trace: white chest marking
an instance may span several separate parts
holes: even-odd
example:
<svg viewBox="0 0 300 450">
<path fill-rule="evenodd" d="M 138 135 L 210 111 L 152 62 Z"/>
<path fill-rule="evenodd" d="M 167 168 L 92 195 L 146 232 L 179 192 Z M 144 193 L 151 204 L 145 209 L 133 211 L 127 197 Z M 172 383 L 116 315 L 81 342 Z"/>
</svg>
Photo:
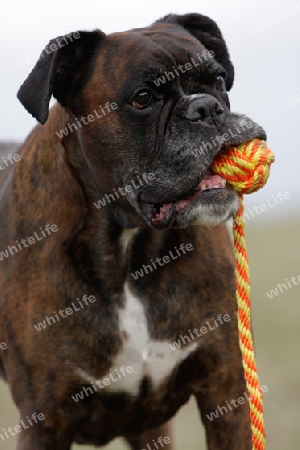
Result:
<svg viewBox="0 0 300 450">
<path fill-rule="evenodd" d="M 116 392 L 122 391 L 134 395 L 138 395 L 141 381 L 146 375 L 151 381 L 154 390 L 170 375 L 174 368 L 178 365 L 193 351 L 197 348 L 197 342 L 189 346 L 174 350 L 168 345 L 172 342 L 166 341 L 155 341 L 151 339 L 149 335 L 146 317 L 143 305 L 130 291 L 126 283 L 124 287 L 125 301 L 125 308 L 119 310 L 119 321 L 120 331 L 123 341 L 123 346 L 121 350 L 114 360 L 110 372 L 120 369 L 121 366 L 131 366 L 134 371 L 125 377 L 107 387 L 107 391 Z"/>
<path fill-rule="evenodd" d="M 122 233 L 120 237 L 120 243 L 123 249 L 123 252 L 126 253 L 128 247 L 131 242 L 132 239 L 139 230 L 139 228 L 134 228 L 132 229 L 125 229 Z"/>
</svg>

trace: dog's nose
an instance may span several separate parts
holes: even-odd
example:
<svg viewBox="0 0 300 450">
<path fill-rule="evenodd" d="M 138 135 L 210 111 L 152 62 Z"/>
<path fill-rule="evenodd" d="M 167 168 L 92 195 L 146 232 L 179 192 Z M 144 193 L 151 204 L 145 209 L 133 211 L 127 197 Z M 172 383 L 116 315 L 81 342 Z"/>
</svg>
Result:
<svg viewBox="0 0 300 450">
<path fill-rule="evenodd" d="M 184 117 L 189 120 L 193 122 L 205 122 L 212 125 L 215 125 L 216 121 L 223 122 L 225 115 L 225 111 L 221 105 L 216 99 L 211 96 L 201 95 L 201 96 L 191 100 L 187 107 L 186 111 L 184 113 Z"/>
</svg>

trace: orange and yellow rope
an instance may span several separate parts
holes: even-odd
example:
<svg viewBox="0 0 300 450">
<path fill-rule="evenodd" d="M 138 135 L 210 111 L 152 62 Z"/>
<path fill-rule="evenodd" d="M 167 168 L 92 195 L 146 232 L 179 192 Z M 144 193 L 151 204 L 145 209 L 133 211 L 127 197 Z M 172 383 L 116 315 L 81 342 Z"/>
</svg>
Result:
<svg viewBox="0 0 300 450">
<path fill-rule="evenodd" d="M 243 201 L 243 194 L 255 192 L 265 185 L 269 176 L 270 166 L 274 161 L 274 155 L 268 148 L 264 141 L 256 139 L 245 144 L 229 149 L 224 153 L 220 153 L 213 163 L 212 168 L 214 173 L 223 177 L 227 182 L 239 195 L 239 210 L 235 216 L 233 229 L 234 237 L 234 250 L 236 262 L 236 271 L 238 314 L 239 343 L 241 349 L 245 378 L 250 400 L 250 411 L 252 434 L 253 450 L 265 450 L 265 432 L 263 418 L 262 392 L 260 386 L 255 360 L 253 342 L 251 332 L 251 311 L 249 268 L 245 236 L 245 225 L 243 215 L 244 210 Z"/>
</svg>

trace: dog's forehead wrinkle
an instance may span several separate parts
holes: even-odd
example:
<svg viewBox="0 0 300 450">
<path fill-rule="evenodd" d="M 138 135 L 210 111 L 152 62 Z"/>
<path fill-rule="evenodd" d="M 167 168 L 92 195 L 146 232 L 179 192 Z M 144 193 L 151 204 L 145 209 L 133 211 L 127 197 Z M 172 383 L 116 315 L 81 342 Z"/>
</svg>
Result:
<svg viewBox="0 0 300 450">
<path fill-rule="evenodd" d="M 159 27 L 156 23 L 156 25 L 141 30 L 141 33 L 156 42 L 158 41 L 164 47 L 166 42 L 174 46 L 177 44 L 181 47 L 195 46 L 204 48 L 199 40 L 193 36 L 190 32 L 182 27 L 178 27 L 178 25 L 170 24 L 164 24 L 162 28 L 160 24 Z"/>
<path fill-rule="evenodd" d="M 191 90 L 197 89 L 198 83 L 210 83 L 220 74 L 225 76 L 226 72 L 208 52 L 204 46 L 196 39 L 183 31 L 178 36 L 178 26 L 174 27 L 177 33 L 173 34 L 174 26 L 167 26 L 165 30 L 151 28 L 132 30 L 127 32 L 117 33 L 108 36 L 113 49 L 109 48 L 106 57 L 109 65 L 124 52 L 130 54 L 134 53 L 135 57 L 133 60 L 128 60 L 126 66 L 131 74 L 130 83 L 135 90 L 138 84 L 147 83 L 153 83 L 167 72 L 175 71 L 181 65 L 192 64 L 192 68 L 186 73 L 179 73 L 179 76 L 169 82 L 169 87 L 174 86 L 180 83 L 184 84 L 183 91 L 189 92 L 189 86 L 185 85 L 192 83 Z"/>
<path fill-rule="evenodd" d="M 129 82 L 153 82 L 166 71 L 173 67 L 176 61 L 170 53 L 165 49 L 157 45 L 149 45 L 147 41 L 146 44 L 139 40 L 138 41 L 129 39 L 127 44 L 117 41 L 113 48 L 108 48 L 106 55 L 107 67 L 110 67 L 112 71 L 120 71 L 120 67 L 117 67 L 113 62 L 119 59 L 121 54 L 126 53 L 134 53 L 135 58 L 126 60 L 123 64 L 122 71 L 126 70 Z"/>
<path fill-rule="evenodd" d="M 173 26 L 167 26 L 167 30 L 162 31 L 149 28 L 131 30 L 127 32 L 115 33 L 108 36 L 113 48 L 116 57 L 122 52 L 130 53 L 134 52 L 135 59 L 129 61 L 131 65 L 141 65 L 141 69 L 147 67 L 147 63 L 152 60 L 156 67 L 161 66 L 162 71 L 167 70 L 169 65 L 172 69 L 172 64 L 184 64 L 197 57 L 197 54 L 201 55 L 206 49 L 200 42 L 184 30 L 178 36 L 178 27 L 175 27 L 174 34 L 172 32 Z M 112 51 L 110 48 L 109 52 L 112 57 Z M 216 66 L 218 64 L 211 58 Z M 206 64 L 207 57 L 203 62 Z M 208 59 L 207 63 L 212 63 Z M 147 53 L 147 58 L 144 57 Z"/>
<path fill-rule="evenodd" d="M 165 47 L 151 39 L 146 35 L 133 32 L 129 31 L 130 32 L 116 33 L 109 35 L 108 48 L 113 48 L 116 53 L 116 56 L 124 53 L 129 54 L 134 54 L 134 58 L 130 59 L 130 63 L 132 64 L 140 60 L 140 58 L 145 60 L 145 61 L 153 55 L 153 60 L 158 57 L 164 52 L 167 54 L 163 55 L 167 58 L 168 54 Z"/>
<path fill-rule="evenodd" d="M 207 66 L 207 69 L 214 68 L 214 70 L 224 70 L 213 57 L 213 54 L 208 55 L 207 49 L 205 47 L 201 42 L 187 31 L 181 28 L 178 34 L 178 26 L 170 26 L 172 27 L 162 30 L 164 31 L 148 28 L 143 34 L 148 36 L 160 46 L 165 51 L 169 53 L 176 62 L 184 63 L 189 62 L 191 58 L 195 58 L 198 54 L 202 57 L 202 61 L 201 65 Z"/>
</svg>

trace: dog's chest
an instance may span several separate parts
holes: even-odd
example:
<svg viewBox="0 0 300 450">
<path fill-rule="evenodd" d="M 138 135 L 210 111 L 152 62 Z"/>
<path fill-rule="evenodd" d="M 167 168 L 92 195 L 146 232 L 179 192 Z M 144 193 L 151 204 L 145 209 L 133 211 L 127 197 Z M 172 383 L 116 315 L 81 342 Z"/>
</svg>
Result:
<svg viewBox="0 0 300 450">
<path fill-rule="evenodd" d="M 154 340 L 149 334 L 149 329 L 146 316 L 145 308 L 142 303 L 129 289 L 125 284 L 124 291 L 125 300 L 124 307 L 119 310 L 119 330 L 122 341 L 122 348 L 115 357 L 110 372 L 113 373 L 118 372 L 122 366 L 132 366 L 132 371 L 114 383 L 107 387 L 107 390 L 113 392 L 124 392 L 134 395 L 138 395 L 142 380 L 146 377 L 150 382 L 153 390 L 157 389 L 160 385 L 185 358 L 197 348 L 196 342 L 189 346 L 174 350 L 171 346 L 172 342 L 167 340 Z"/>
</svg>

